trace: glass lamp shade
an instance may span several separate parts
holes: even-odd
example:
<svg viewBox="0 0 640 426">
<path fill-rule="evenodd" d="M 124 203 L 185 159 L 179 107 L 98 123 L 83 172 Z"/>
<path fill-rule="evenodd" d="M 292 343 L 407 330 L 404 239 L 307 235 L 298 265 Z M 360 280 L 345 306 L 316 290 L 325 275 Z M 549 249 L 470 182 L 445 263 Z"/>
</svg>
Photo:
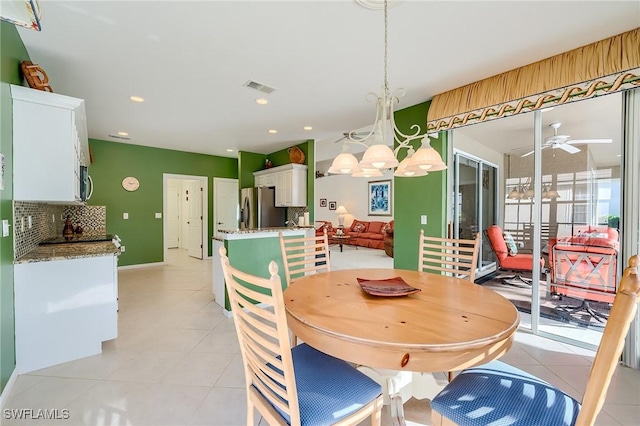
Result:
<svg viewBox="0 0 640 426">
<path fill-rule="evenodd" d="M 554 199 L 557 198 L 561 198 L 559 194 L 556 189 L 552 189 L 548 191 L 547 190 L 546 198 Z"/>
<path fill-rule="evenodd" d="M 375 144 L 366 149 L 362 159 L 359 164 L 360 169 L 373 169 L 392 168 L 398 166 L 399 163 L 390 147 L 383 144 Z"/>
<path fill-rule="evenodd" d="M 350 174 L 358 170 L 359 170 L 357 158 L 352 154 L 345 152 L 343 152 L 336 157 L 332 163 L 331 167 L 328 170 L 329 173 L 336 174 Z"/>
<path fill-rule="evenodd" d="M 516 189 L 518 188 L 514 188 L 508 195 L 507 198 L 517 200 L 521 198 L 521 193 Z"/>
<path fill-rule="evenodd" d="M 382 177 L 383 173 L 378 169 L 373 169 L 365 168 L 353 173 L 351 176 L 354 177 Z"/>
<path fill-rule="evenodd" d="M 412 157 L 410 162 L 406 169 L 410 171 L 417 171 L 417 169 L 428 170 L 428 172 L 445 170 L 447 167 L 443 161 L 439 153 L 433 148 L 430 145 L 429 137 L 426 134 L 422 140 L 422 145 Z"/>
<path fill-rule="evenodd" d="M 394 176 L 399 177 L 417 177 L 429 175 L 427 171 L 422 169 L 412 170 L 406 170 L 406 168 L 409 164 L 411 159 L 411 151 L 408 156 L 403 159 L 398 167 L 394 173 Z"/>
</svg>

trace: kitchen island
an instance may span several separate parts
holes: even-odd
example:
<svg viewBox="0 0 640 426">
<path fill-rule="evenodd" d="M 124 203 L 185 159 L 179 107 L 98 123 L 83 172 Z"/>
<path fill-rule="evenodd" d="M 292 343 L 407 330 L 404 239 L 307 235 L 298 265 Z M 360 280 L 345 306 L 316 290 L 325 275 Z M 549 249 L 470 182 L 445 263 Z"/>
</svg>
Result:
<svg viewBox="0 0 640 426">
<path fill-rule="evenodd" d="M 84 357 L 101 353 L 103 341 L 117 338 L 117 257 L 120 251 L 111 241 L 103 242 L 56 244 L 39 246 L 14 261 L 15 303 L 16 369 L 21 374 Z"/>
<path fill-rule="evenodd" d="M 315 230 L 313 226 L 305 227 L 248 229 L 238 230 L 219 230 L 218 236 L 213 237 L 213 255 L 212 270 L 213 274 L 212 285 L 215 300 L 224 310 L 224 315 L 231 317 L 230 307 L 220 260 L 219 247 L 225 247 L 231 264 L 235 267 L 247 273 L 268 278 L 268 265 L 270 261 L 275 260 L 278 266 L 278 270 L 284 287 L 286 286 L 286 282 L 279 242 L 279 232 L 282 232 L 284 237 L 297 236 L 314 236 Z"/>
</svg>

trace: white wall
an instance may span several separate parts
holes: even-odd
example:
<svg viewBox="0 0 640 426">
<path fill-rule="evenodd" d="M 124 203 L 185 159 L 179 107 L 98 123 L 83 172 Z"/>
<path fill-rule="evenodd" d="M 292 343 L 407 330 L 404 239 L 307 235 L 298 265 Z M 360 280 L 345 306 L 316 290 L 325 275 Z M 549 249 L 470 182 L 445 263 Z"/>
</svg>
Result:
<svg viewBox="0 0 640 426">
<path fill-rule="evenodd" d="M 393 176 L 392 172 L 388 171 L 382 177 L 372 178 L 358 178 L 347 175 L 331 175 L 321 178 L 315 179 L 315 220 L 322 220 L 331 221 L 334 225 L 338 225 L 338 216 L 335 210 L 331 210 L 327 207 L 319 207 L 320 199 L 325 198 L 327 202 L 336 201 L 337 206 L 343 205 L 355 218 L 367 221 L 380 221 L 387 222 L 393 219 L 393 216 L 368 216 L 368 181 L 388 180 L 392 180 L 392 199 L 393 197 Z M 392 214 L 394 211 L 394 206 L 392 206 Z"/>
</svg>

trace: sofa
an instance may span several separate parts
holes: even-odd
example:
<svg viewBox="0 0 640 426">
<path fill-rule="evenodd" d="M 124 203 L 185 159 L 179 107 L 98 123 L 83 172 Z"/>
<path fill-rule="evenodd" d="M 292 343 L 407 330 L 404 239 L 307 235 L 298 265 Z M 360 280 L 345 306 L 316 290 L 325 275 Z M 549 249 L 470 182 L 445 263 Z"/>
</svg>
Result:
<svg viewBox="0 0 640 426">
<path fill-rule="evenodd" d="M 384 240 L 387 231 L 391 230 L 393 234 L 394 221 L 387 222 L 377 221 L 365 221 L 354 219 L 349 226 L 344 226 L 343 231 L 344 235 L 350 236 L 350 240 L 343 242 L 346 244 L 369 248 L 380 249 L 385 249 L 385 244 Z M 326 228 L 329 239 L 336 233 L 337 228 L 332 222 L 326 221 L 318 221 L 318 226 L 316 226 L 316 235 L 321 236 Z"/>
<path fill-rule="evenodd" d="M 552 292 L 559 295 L 564 295 L 588 301 L 595 301 L 609 303 L 613 303 L 617 287 L 617 261 L 619 245 L 618 230 L 605 226 L 598 227 L 590 226 L 584 226 L 574 230 L 574 235 L 570 236 L 554 238 L 549 241 L 549 255 Z M 583 302 L 583 308 L 589 311 L 588 303 Z"/>
</svg>

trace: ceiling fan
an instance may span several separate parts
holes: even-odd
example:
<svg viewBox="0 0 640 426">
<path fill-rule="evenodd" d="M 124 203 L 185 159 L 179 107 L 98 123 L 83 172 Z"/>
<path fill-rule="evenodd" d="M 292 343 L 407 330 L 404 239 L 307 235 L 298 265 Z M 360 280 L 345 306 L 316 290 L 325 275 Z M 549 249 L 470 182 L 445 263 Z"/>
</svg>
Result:
<svg viewBox="0 0 640 426">
<path fill-rule="evenodd" d="M 347 139 L 350 135 L 359 138 L 366 136 L 370 133 L 368 132 L 343 132 L 341 137 L 333 142 L 334 143 L 342 142 L 343 141 Z"/>
<path fill-rule="evenodd" d="M 553 129 L 554 135 L 547 137 L 543 143 L 542 149 L 548 148 L 550 147 L 554 149 L 559 148 L 571 154 L 574 154 L 581 151 L 580 149 L 572 145 L 575 144 L 602 143 L 612 143 L 612 139 L 573 139 L 568 135 L 558 135 L 558 130 L 561 125 L 560 121 L 549 125 Z M 522 155 L 521 157 L 525 157 L 534 153 L 533 150 Z"/>
</svg>

